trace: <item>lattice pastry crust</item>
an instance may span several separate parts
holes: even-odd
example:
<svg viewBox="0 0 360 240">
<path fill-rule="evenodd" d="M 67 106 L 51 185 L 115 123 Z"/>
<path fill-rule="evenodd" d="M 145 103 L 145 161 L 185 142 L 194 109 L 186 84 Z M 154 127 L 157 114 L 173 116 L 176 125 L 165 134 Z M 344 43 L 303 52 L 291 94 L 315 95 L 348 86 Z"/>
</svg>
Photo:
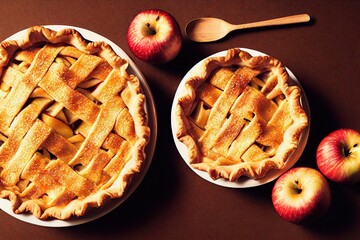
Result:
<svg viewBox="0 0 360 240">
<path fill-rule="evenodd" d="M 150 135 L 145 108 L 145 97 L 142 93 L 138 78 L 127 73 L 128 62 L 117 55 L 106 42 L 88 42 L 74 29 L 65 29 L 57 32 L 43 27 L 36 26 L 29 29 L 22 40 L 1 42 L 0 50 L 0 197 L 9 199 L 15 213 L 30 212 L 38 218 L 45 219 L 52 217 L 59 219 L 67 219 L 74 215 L 79 216 L 83 215 L 89 207 L 100 207 L 108 199 L 121 197 L 128 187 L 134 174 L 140 171 L 145 159 L 145 149 Z"/>
<path fill-rule="evenodd" d="M 283 65 L 277 60 L 269 56 L 259 56 L 253 57 L 248 53 L 239 49 L 229 49 L 225 57 L 211 57 L 205 60 L 186 80 L 175 108 L 178 127 L 177 138 L 187 146 L 189 154 L 189 160 L 192 167 L 208 172 L 213 179 L 224 178 L 234 182 L 241 176 L 245 176 L 255 179 L 263 178 L 269 169 L 281 169 L 298 145 L 300 135 L 308 124 L 308 118 L 300 103 L 300 90 L 298 86 L 289 84 L 289 77 Z"/>
</svg>

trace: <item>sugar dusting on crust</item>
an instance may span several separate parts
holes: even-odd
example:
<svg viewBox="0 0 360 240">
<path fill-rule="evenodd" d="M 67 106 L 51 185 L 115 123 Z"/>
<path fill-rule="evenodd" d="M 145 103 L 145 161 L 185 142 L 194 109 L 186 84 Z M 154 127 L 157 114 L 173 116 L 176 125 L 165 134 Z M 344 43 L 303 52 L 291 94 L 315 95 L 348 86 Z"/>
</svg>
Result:
<svg viewBox="0 0 360 240">
<path fill-rule="evenodd" d="M 224 178 L 235 182 L 239 177 L 244 176 L 255 179 L 259 179 L 265 176 L 269 169 L 281 169 L 290 155 L 297 147 L 300 135 L 309 122 L 305 112 L 300 105 L 300 89 L 296 86 L 289 86 L 289 77 L 284 67 L 281 62 L 269 56 L 259 56 L 253 57 L 247 52 L 237 49 L 229 49 L 224 57 L 211 57 L 205 60 L 202 65 L 191 74 L 184 84 L 185 87 L 178 100 L 176 107 L 176 120 L 178 124 L 177 138 L 187 146 L 189 153 L 190 164 L 197 169 L 208 172 L 213 179 Z M 288 101 L 290 105 L 291 125 L 286 130 L 277 151 L 268 158 L 261 161 L 236 161 L 228 159 L 226 156 L 217 157 L 213 151 L 204 149 L 204 145 L 200 141 L 193 138 L 191 132 L 192 127 L 189 123 L 189 118 L 193 103 L 197 100 L 196 90 L 202 82 L 206 81 L 211 73 L 216 69 L 221 67 L 242 68 L 249 68 L 257 71 L 266 72 L 270 85 L 262 86 L 259 91 L 266 93 L 266 97 L 271 100 L 275 99 L 279 105 L 282 101 Z M 282 94 L 284 98 L 277 98 Z M 219 147 L 215 145 L 214 151 Z M 211 154 L 214 154 L 213 160 Z M 265 145 L 263 149 L 267 149 Z M 269 150 L 274 151 L 270 147 Z"/>
</svg>

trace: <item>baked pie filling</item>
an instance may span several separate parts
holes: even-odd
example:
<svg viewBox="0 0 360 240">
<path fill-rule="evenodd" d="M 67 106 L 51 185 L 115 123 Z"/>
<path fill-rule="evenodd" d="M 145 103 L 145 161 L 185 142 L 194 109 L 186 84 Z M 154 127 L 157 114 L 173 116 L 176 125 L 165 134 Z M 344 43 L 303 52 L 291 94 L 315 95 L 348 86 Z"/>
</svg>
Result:
<svg viewBox="0 0 360 240">
<path fill-rule="evenodd" d="M 278 60 L 268 56 L 261 56 L 253 57 L 248 53 L 239 49 L 229 49 L 225 57 L 211 57 L 204 61 L 185 82 L 184 88 L 178 100 L 176 107 L 176 117 L 178 124 L 177 138 L 187 146 L 189 153 L 189 160 L 192 167 L 208 172 L 213 179 L 224 178 L 234 182 L 242 176 L 258 179 L 263 177 L 269 169 L 282 169 L 291 154 L 298 146 L 300 135 L 308 123 L 308 118 L 300 103 L 301 94 L 298 86 L 290 84 L 290 80 L 285 68 Z"/>
<path fill-rule="evenodd" d="M 74 215 L 79 216 L 83 215 L 89 207 L 98 207 L 104 204 L 107 199 L 121 197 L 130 183 L 132 176 L 140 171 L 145 158 L 144 150 L 150 135 L 145 108 L 145 97 L 141 91 L 140 83 L 137 77 L 127 73 L 128 62 L 114 53 L 110 46 L 102 42 L 88 42 L 74 29 L 65 29 L 57 32 L 43 27 L 34 27 L 29 29 L 23 40 L 1 42 L 0 50 L 0 197 L 10 199 L 14 213 L 30 212 L 39 219 L 46 219 L 50 217 L 61 219 L 67 219 Z"/>
</svg>

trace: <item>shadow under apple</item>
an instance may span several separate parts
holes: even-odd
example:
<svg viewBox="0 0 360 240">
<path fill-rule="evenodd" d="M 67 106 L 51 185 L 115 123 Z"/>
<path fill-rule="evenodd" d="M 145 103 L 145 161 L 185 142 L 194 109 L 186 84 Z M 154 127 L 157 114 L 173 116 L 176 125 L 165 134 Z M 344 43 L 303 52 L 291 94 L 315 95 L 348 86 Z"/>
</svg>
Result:
<svg viewBox="0 0 360 240">
<path fill-rule="evenodd" d="M 193 42 L 186 37 L 183 38 L 183 43 L 182 48 L 177 57 L 171 61 L 165 64 L 161 65 L 156 65 L 156 68 L 157 67 L 163 71 L 169 73 L 176 73 L 180 74 L 180 79 L 196 64 L 203 59 L 207 57 L 208 57 L 209 53 L 207 53 L 206 48 L 206 44 L 201 44 Z"/>
<path fill-rule="evenodd" d="M 344 233 L 349 232 L 349 229 L 357 228 L 356 219 L 356 213 L 354 209 L 357 203 L 352 195 L 351 186 L 342 184 L 334 183 L 330 182 L 330 186 L 332 194 L 332 200 L 331 205 L 327 213 L 318 221 L 314 223 L 305 226 L 307 230 L 321 234 L 323 236 L 340 236 L 344 237 Z"/>
<path fill-rule="evenodd" d="M 316 151 L 319 144 L 323 138 L 331 132 L 341 127 L 339 123 L 336 120 L 336 116 L 331 107 L 325 100 L 325 98 L 314 89 L 302 83 L 302 85 L 307 95 L 311 111 L 311 121 L 309 138 L 305 149 L 301 157 L 294 167 L 297 166 L 305 166 L 317 169 L 318 170 L 316 163 Z M 354 227 L 355 218 L 354 207 L 356 204 L 349 188 L 354 188 L 353 184 L 351 187 L 348 185 L 335 183 L 328 180 L 331 189 L 332 197 L 332 202 L 330 208 L 324 217 L 318 221 L 304 226 L 308 230 L 331 236 L 343 234 L 348 229 Z M 298 76 L 302 79 L 306 79 L 309 81 L 313 81 L 310 77 Z"/>
</svg>

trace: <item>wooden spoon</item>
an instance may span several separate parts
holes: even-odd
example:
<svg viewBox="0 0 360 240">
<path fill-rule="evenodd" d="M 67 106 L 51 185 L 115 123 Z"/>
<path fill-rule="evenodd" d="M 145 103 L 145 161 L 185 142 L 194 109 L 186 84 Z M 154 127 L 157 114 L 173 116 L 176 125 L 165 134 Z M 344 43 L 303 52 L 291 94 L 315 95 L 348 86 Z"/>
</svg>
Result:
<svg viewBox="0 0 360 240">
<path fill-rule="evenodd" d="M 307 14 L 300 14 L 296 15 L 278 18 L 262 21 L 250 23 L 242 24 L 234 25 L 236 24 L 231 24 L 221 19 L 208 17 L 195 19 L 188 23 L 186 27 L 186 33 L 189 38 L 193 41 L 198 42 L 209 42 L 218 40 L 224 37 L 232 31 L 242 29 L 246 29 L 260 27 L 281 25 L 299 23 L 306 22 L 310 21 L 310 16 Z"/>
</svg>

